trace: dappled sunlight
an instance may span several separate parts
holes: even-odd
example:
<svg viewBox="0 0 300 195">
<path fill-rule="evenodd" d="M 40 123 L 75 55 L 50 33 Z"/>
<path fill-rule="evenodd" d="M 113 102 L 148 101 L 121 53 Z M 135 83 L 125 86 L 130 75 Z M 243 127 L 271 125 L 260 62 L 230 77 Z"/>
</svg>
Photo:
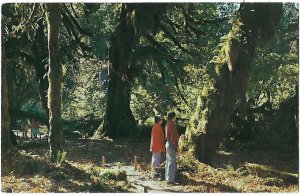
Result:
<svg viewBox="0 0 300 195">
<path fill-rule="evenodd" d="M 172 3 L 130 3 L 126 2 L 110 3 L 62 3 L 2 3 L 1 66 L 1 184 L 3 193 L 125 193 L 225 192 L 299 192 L 299 4 L 294 2 L 274 3 L 226 3 L 222 2 L 208 3 L 204 2 Z"/>
</svg>

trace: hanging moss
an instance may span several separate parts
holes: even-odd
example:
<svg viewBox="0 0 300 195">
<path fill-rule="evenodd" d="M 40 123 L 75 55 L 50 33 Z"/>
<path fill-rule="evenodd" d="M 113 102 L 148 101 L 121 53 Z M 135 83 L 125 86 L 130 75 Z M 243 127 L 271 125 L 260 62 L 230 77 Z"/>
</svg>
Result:
<svg viewBox="0 0 300 195">
<path fill-rule="evenodd" d="M 186 144 L 180 144 L 181 150 L 183 150 L 183 146 L 184 147 L 188 148 L 189 151 L 194 153 L 196 148 L 195 143 L 197 143 L 197 140 L 199 136 L 204 135 L 206 134 L 207 126 L 207 118 L 211 116 L 211 108 L 215 107 L 215 105 L 213 105 L 215 101 L 216 95 L 216 89 L 212 86 L 208 87 L 204 87 L 202 91 L 201 96 L 198 97 L 197 102 L 196 110 L 192 116 L 190 121 L 187 127 L 186 134 L 187 140 Z"/>
<path fill-rule="evenodd" d="M 216 57 L 215 55 L 212 60 L 210 62 L 215 64 L 215 70 L 218 76 L 222 75 L 222 72 L 225 65 L 230 72 L 233 71 L 233 67 L 237 60 L 240 52 L 241 46 L 241 32 L 240 28 L 242 24 L 239 20 L 233 20 L 229 23 L 232 23 L 232 28 L 230 32 L 226 35 L 221 38 L 221 42 L 218 46 L 218 49 L 214 52 L 218 52 Z"/>
</svg>

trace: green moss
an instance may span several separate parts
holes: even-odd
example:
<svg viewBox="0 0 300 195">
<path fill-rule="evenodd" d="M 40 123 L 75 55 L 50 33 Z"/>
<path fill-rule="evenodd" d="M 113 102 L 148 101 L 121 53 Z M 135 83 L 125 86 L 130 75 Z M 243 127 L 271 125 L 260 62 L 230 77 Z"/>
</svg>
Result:
<svg viewBox="0 0 300 195">
<path fill-rule="evenodd" d="M 229 57 L 231 52 L 235 52 L 237 51 L 232 51 L 233 45 L 239 45 L 240 43 L 241 33 L 240 26 L 242 25 L 240 21 L 238 20 L 231 20 L 232 27 L 228 34 L 221 37 L 221 42 L 218 46 L 218 49 L 215 50 L 215 53 L 217 53 L 217 55 L 213 57 L 213 59 L 209 62 L 212 63 L 215 65 L 215 71 L 217 76 L 220 76 L 224 65 L 229 65 L 227 66 L 232 67 L 232 62 L 230 61 L 230 57 Z"/>
</svg>

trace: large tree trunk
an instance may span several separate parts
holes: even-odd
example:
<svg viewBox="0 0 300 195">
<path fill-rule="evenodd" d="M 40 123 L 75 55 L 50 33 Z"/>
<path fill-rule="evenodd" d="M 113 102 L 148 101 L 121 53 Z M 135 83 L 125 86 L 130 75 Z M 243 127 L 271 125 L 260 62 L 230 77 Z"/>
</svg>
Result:
<svg viewBox="0 0 300 195">
<path fill-rule="evenodd" d="M 56 3 L 50 3 L 46 5 L 47 9 L 48 40 L 49 62 L 48 82 L 49 81 L 48 97 L 49 119 L 50 130 L 49 131 L 49 138 L 50 154 L 54 156 L 55 160 L 58 152 L 63 150 L 63 144 L 64 142 L 62 124 L 61 120 L 62 100 L 62 67 L 60 63 L 58 54 L 59 50 L 58 44 L 59 38 L 59 34 L 61 22 L 60 8 L 60 4 Z"/>
<path fill-rule="evenodd" d="M 247 90 L 251 69 L 251 64 L 255 51 L 256 41 L 259 37 L 259 35 L 264 38 L 265 34 L 262 33 L 267 33 L 271 36 L 278 24 L 282 6 L 281 4 L 264 4 L 241 4 L 240 12 L 241 16 L 241 22 L 240 31 L 241 35 L 240 40 L 240 45 L 236 60 L 232 65 L 232 71 L 230 71 L 230 67 L 226 64 L 220 65 L 220 73 L 212 87 L 203 91 L 202 97 L 199 97 L 195 113 L 192 117 L 186 132 L 187 138 L 187 145 L 191 148 L 195 155 L 201 162 L 210 164 L 212 155 L 218 149 L 223 131 L 228 122 L 238 98 L 243 96 Z"/>
<path fill-rule="evenodd" d="M 123 5 L 120 18 L 120 21 L 115 32 L 114 33 L 111 40 L 110 52 L 109 57 L 112 64 L 110 71 L 108 90 L 107 99 L 106 114 L 102 125 L 101 126 L 101 131 L 106 133 L 104 134 L 113 138 L 117 137 L 121 137 L 127 135 L 136 128 L 136 123 L 130 108 L 130 103 L 131 87 L 129 81 L 131 79 L 129 74 L 128 76 L 128 71 L 133 48 L 134 44 L 135 33 L 133 28 L 128 20 L 129 19 L 127 14 L 129 13 L 128 6 Z"/>
<path fill-rule="evenodd" d="M 37 80 L 39 84 L 39 91 L 40 99 L 42 103 L 42 106 L 46 113 L 47 117 L 49 116 L 49 110 L 47 104 L 47 91 L 49 86 L 48 83 L 47 74 L 46 76 L 47 71 L 46 67 L 47 63 L 45 60 L 48 56 L 47 48 L 47 44 L 45 40 L 44 27 L 43 20 L 39 20 L 38 23 L 38 28 L 35 36 L 35 40 L 33 46 L 33 51 L 35 58 L 35 68 L 36 72 Z"/>
<path fill-rule="evenodd" d="M 1 48 L 2 46 L 2 50 L 1 77 L 1 148 L 2 156 L 3 156 L 10 153 L 13 146 L 10 139 L 10 125 L 9 106 L 8 94 L 7 77 L 7 64 L 5 51 L 3 35 L 2 33 L 2 42 Z M 2 31 L 3 33 L 3 26 L 2 24 Z"/>
<path fill-rule="evenodd" d="M 140 36 L 146 35 L 150 33 L 156 32 L 160 21 L 160 16 L 164 13 L 167 8 L 167 4 L 156 4 L 151 3 L 147 4 L 122 4 L 122 8 L 120 16 L 120 20 L 115 32 L 113 34 L 111 42 L 109 58 L 111 63 L 108 91 L 106 113 L 103 124 L 100 127 L 100 131 L 111 137 L 120 137 L 128 135 L 136 129 L 136 123 L 130 107 L 131 86 L 129 82 L 133 80 L 133 74 L 137 76 L 137 72 L 134 69 L 131 63 L 133 53 L 135 49 L 136 43 Z"/>
</svg>

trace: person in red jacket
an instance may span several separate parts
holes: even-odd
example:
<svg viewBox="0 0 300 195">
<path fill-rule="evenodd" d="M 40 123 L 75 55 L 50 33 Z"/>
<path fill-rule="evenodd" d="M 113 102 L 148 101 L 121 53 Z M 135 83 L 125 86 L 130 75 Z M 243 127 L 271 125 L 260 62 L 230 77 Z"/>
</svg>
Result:
<svg viewBox="0 0 300 195">
<path fill-rule="evenodd" d="M 150 150 L 152 153 L 151 172 L 151 176 L 152 178 L 155 177 L 157 167 L 159 167 L 161 159 L 161 153 L 165 152 L 164 139 L 164 135 L 163 130 L 161 126 L 162 120 L 159 116 L 155 116 L 154 119 L 155 123 L 152 128 L 151 135 L 151 139 Z"/>
</svg>

